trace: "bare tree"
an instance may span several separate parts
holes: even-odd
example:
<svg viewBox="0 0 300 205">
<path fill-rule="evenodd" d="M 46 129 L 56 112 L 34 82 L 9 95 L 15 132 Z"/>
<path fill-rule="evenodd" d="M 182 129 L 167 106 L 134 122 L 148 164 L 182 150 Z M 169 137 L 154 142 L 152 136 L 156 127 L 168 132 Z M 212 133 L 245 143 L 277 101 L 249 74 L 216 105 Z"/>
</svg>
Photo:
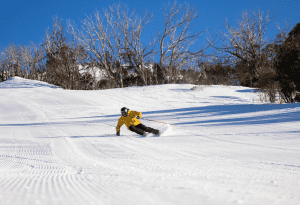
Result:
<svg viewBox="0 0 300 205">
<path fill-rule="evenodd" d="M 81 43 L 89 53 L 88 57 L 91 65 L 97 67 L 105 72 L 109 78 L 114 79 L 117 85 L 120 87 L 122 86 L 121 74 L 123 69 L 122 64 L 124 61 L 124 55 L 130 56 L 131 62 L 136 68 L 138 74 L 142 76 L 143 84 L 146 85 L 146 80 L 143 75 L 144 71 L 144 61 L 150 56 L 154 49 L 149 48 L 152 43 L 144 47 L 141 42 L 141 34 L 143 29 L 151 18 L 147 13 L 143 16 L 136 15 L 134 11 L 130 14 L 128 7 L 120 4 L 114 4 L 116 5 L 103 10 L 104 16 L 101 16 L 98 11 L 94 12 L 94 16 L 91 16 L 82 21 L 81 31 L 74 23 L 69 22 L 68 26 L 69 28 L 69 33 Z"/>
<path fill-rule="evenodd" d="M 0 74 L 1 76 L 0 81 L 5 81 L 7 79 L 6 76 L 7 72 L 6 63 L 5 54 L 4 50 L 1 49 L 0 56 L 0 70 L 1 74 Z"/>
<path fill-rule="evenodd" d="M 32 43 L 31 47 L 32 47 L 31 51 L 30 64 L 30 73 L 29 78 L 35 80 L 45 80 L 43 79 L 46 69 L 44 61 L 43 63 L 45 56 L 45 49 L 39 46 L 37 46 Z"/>
<path fill-rule="evenodd" d="M 274 18 L 274 16 L 272 16 L 270 11 L 264 16 L 263 12 L 257 11 L 250 13 L 247 11 L 243 12 L 241 19 L 238 22 L 237 28 L 235 29 L 231 26 L 227 19 L 225 26 L 229 33 L 224 33 L 221 37 L 222 43 L 221 48 L 217 48 L 224 52 L 229 54 L 233 61 L 233 62 L 238 64 L 239 71 L 241 76 L 246 78 L 248 83 L 245 83 L 245 86 L 249 86 L 253 87 L 254 83 L 257 79 L 258 75 L 258 70 L 262 68 L 266 58 L 265 56 L 268 50 L 267 46 L 270 42 L 265 37 L 268 27 Z"/>
<path fill-rule="evenodd" d="M 22 77 L 27 78 L 29 78 L 29 76 L 32 64 L 32 52 L 33 48 L 30 46 L 20 46 L 19 49 L 20 49 L 22 70 L 23 70 L 24 73 L 23 73 Z"/>
<path fill-rule="evenodd" d="M 7 47 L 3 49 L 1 56 L 2 56 L 2 61 L 3 71 L 4 71 L 6 76 L 5 78 L 7 79 L 16 75 L 18 76 L 22 76 L 22 53 L 20 47 L 18 47 L 12 43 Z"/>
<path fill-rule="evenodd" d="M 79 70 L 79 64 L 85 56 L 85 52 L 81 46 L 67 40 L 63 25 L 61 21 L 55 17 L 53 24 L 53 28 L 50 32 L 46 31 L 46 37 L 45 41 L 43 45 L 46 52 L 46 65 L 47 71 L 46 73 L 47 81 L 53 84 L 62 86 L 63 88 L 72 89 L 79 89 L 80 85 L 79 84 L 80 75 Z"/>
<path fill-rule="evenodd" d="M 16 75 L 25 78 L 37 79 L 41 80 L 41 78 L 34 77 L 38 68 L 39 69 L 44 66 L 43 65 L 44 53 L 41 47 L 36 47 L 36 46 L 32 44 L 31 46 L 18 46 L 18 47 L 13 44 L 10 44 L 10 45 L 2 50 L 1 54 L 0 67 L 1 77 L 2 81 L 7 80 L 9 77 L 16 76 Z"/>
<path fill-rule="evenodd" d="M 63 76 L 62 66 L 58 65 L 57 63 L 59 60 L 57 54 L 58 54 L 58 50 L 63 47 L 66 46 L 66 39 L 65 35 L 63 31 L 63 27 L 60 19 L 59 21 L 56 15 L 53 21 L 53 27 L 51 31 L 46 30 L 46 39 L 45 39 L 43 44 L 42 45 L 46 53 L 46 69 L 47 69 L 45 77 L 45 81 L 56 85 L 61 85 L 61 83 L 59 79 Z"/>
<path fill-rule="evenodd" d="M 120 30 L 124 39 L 124 46 L 121 54 L 125 63 L 129 63 L 131 67 L 134 67 L 136 72 L 141 79 L 143 85 L 147 85 L 147 73 L 148 69 L 145 65 L 146 61 L 150 59 L 155 55 L 154 49 L 155 47 L 155 39 L 148 44 L 144 46 L 141 41 L 141 35 L 147 23 L 151 21 L 152 15 L 151 16 L 147 10 L 144 15 L 135 15 L 134 12 L 130 14 L 128 13 L 129 11 L 127 7 L 121 9 L 120 4 L 114 6 L 114 10 L 111 6 L 110 10 L 113 15 L 117 16 L 117 26 Z M 108 11 L 104 15 L 109 16 Z"/>
<path fill-rule="evenodd" d="M 204 31 L 198 32 L 191 32 L 192 24 L 198 16 L 196 10 L 188 5 L 188 4 L 184 7 L 176 2 L 175 0 L 173 4 L 169 4 L 165 7 L 164 14 L 164 30 L 159 32 L 159 47 L 160 51 L 159 56 L 160 59 L 159 64 L 164 76 L 166 82 L 175 81 L 180 69 L 187 66 L 190 62 L 194 62 L 196 58 L 203 54 L 205 49 L 204 48 L 198 49 L 191 49 L 191 47 L 196 41 Z M 171 78 L 170 80 L 167 78 Z"/>
</svg>

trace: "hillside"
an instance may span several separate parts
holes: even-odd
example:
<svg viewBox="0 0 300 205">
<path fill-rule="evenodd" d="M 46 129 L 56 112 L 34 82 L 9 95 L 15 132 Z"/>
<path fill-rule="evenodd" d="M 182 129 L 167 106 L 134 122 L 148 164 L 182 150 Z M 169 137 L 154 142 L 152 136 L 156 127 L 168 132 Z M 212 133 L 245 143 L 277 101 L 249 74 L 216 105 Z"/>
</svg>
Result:
<svg viewBox="0 0 300 205">
<path fill-rule="evenodd" d="M 15 77 L 0 84 L 0 205 L 18 204 L 27 205 L 31 204 L 68 205 L 96 204 L 123 205 L 144 204 L 198 204 L 212 205 L 237 204 L 300 204 L 300 104 L 265 104 L 260 102 L 258 95 L 249 88 L 233 86 L 210 86 L 191 90 L 195 85 L 182 85 L 174 84 L 91 91 L 64 90 L 47 83 Z M 125 107 L 142 112 L 143 118 L 173 124 L 166 134 L 160 137 L 141 137 L 127 130 L 125 124 L 121 129 L 121 136 L 114 135 L 121 107 Z M 169 125 L 151 121 L 141 120 L 145 125 L 162 130 Z"/>
</svg>

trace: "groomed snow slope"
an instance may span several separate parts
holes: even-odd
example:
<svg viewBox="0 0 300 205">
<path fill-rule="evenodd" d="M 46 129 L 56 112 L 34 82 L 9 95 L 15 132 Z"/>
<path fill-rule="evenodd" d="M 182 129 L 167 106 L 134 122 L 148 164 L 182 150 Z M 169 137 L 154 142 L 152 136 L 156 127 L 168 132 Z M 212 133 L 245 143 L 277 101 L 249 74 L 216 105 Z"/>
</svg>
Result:
<svg viewBox="0 0 300 205">
<path fill-rule="evenodd" d="M 192 205 L 262 204 L 273 205 L 280 204 L 295 205 L 300 203 L 300 104 L 289 104 L 281 105 L 261 104 L 257 95 L 249 88 L 226 86 L 212 86 L 192 91 L 193 85 L 163 85 L 94 91 L 76 91 L 64 90 L 42 82 L 14 77 L 0 84 L 0 205 L 25 205 L 29 204 L 58 205 L 108 204 L 113 205 L 187 204 Z M 124 106 L 142 112 L 144 118 L 175 124 L 164 136 L 143 138 L 128 131 L 124 125 L 121 129 L 121 137 L 105 134 L 115 134 L 115 127 L 120 114 L 120 108 Z M 144 124 L 155 128 L 164 129 L 166 124 L 143 120 Z"/>
</svg>

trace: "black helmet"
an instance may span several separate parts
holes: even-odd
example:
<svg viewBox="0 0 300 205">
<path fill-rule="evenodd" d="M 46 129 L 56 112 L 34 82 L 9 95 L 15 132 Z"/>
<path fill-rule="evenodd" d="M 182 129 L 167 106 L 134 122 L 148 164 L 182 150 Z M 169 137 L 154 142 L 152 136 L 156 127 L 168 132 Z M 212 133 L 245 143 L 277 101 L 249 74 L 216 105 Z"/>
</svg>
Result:
<svg viewBox="0 0 300 205">
<path fill-rule="evenodd" d="M 129 109 L 125 107 L 121 108 L 121 115 L 126 117 L 128 113 L 128 111 Z"/>
</svg>

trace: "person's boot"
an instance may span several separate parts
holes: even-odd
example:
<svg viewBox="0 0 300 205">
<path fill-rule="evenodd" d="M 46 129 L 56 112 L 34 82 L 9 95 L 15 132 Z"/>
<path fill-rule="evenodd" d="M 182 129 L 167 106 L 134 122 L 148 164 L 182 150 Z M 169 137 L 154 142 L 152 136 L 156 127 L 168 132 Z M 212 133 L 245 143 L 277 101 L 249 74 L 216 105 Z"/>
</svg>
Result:
<svg viewBox="0 0 300 205">
<path fill-rule="evenodd" d="M 148 137 L 146 136 L 150 133 L 144 132 L 142 136 L 144 137 Z"/>
<path fill-rule="evenodd" d="M 159 135 L 160 131 L 155 129 L 154 128 L 151 132 L 152 134 Z"/>
</svg>

